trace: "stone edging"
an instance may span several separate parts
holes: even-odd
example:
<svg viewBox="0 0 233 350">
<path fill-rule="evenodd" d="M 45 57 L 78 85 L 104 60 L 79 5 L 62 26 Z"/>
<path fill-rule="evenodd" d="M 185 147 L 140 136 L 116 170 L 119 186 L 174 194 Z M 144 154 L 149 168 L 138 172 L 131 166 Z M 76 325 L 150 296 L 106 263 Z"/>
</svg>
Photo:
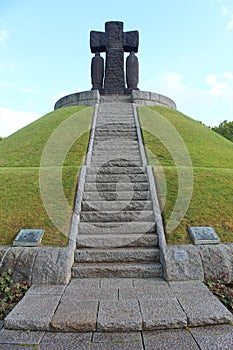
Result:
<svg viewBox="0 0 233 350">
<path fill-rule="evenodd" d="M 59 99 L 55 104 L 54 108 L 55 110 L 61 108 L 71 106 L 81 105 L 86 106 L 93 106 L 100 102 L 101 96 L 112 96 L 110 95 L 100 95 L 99 90 L 89 90 L 91 91 L 86 91 L 72 94 L 65 96 Z M 176 105 L 174 101 L 168 97 L 163 95 L 152 92 L 136 90 L 132 90 L 131 93 L 131 102 L 139 105 L 154 106 L 159 105 L 168 107 L 176 110 Z M 124 96 L 130 96 L 130 95 L 121 95 Z"/>
</svg>

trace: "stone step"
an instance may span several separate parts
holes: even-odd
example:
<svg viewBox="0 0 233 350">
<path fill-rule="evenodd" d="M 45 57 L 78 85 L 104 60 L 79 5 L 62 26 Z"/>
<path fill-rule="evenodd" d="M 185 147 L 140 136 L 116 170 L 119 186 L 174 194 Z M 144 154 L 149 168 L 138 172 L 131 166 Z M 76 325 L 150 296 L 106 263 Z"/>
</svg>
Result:
<svg viewBox="0 0 233 350">
<path fill-rule="evenodd" d="M 146 174 L 146 167 L 140 167 L 134 166 L 136 167 L 100 167 L 102 168 L 96 167 L 87 167 L 86 170 L 87 175 L 96 175 L 97 173 L 102 174 Z"/>
<path fill-rule="evenodd" d="M 120 181 L 125 181 L 123 182 L 129 181 L 133 183 L 137 183 L 142 182 L 140 183 L 147 182 L 147 175 L 145 174 L 98 174 L 96 175 L 87 175 L 85 180 L 87 184 L 88 183 L 116 183 Z"/>
<path fill-rule="evenodd" d="M 124 278 L 147 278 L 162 277 L 162 267 L 160 263 L 136 263 L 95 263 L 91 264 L 91 263 L 74 264 L 71 272 L 72 278 L 97 278 L 101 277 L 102 278 L 106 277 L 111 278 L 111 277 Z"/>
<path fill-rule="evenodd" d="M 152 222 L 107 222 L 103 223 L 99 222 L 80 222 L 79 225 L 78 231 L 78 235 L 89 234 L 87 235 L 94 234 L 99 235 L 111 234 L 120 235 L 118 234 L 126 235 L 135 234 L 144 235 L 148 233 L 152 233 L 155 234 L 156 230 L 156 224 L 153 220 Z"/>
<path fill-rule="evenodd" d="M 126 211 L 133 210 L 137 210 L 135 211 L 142 210 L 152 210 L 153 208 L 151 199 L 147 201 L 96 201 L 82 201 L 81 207 L 83 212 L 84 211 L 115 211 L 128 210 Z"/>
<path fill-rule="evenodd" d="M 129 247 L 157 247 L 158 243 L 158 239 L 156 233 L 150 233 L 142 234 L 138 233 L 126 234 L 127 233 L 122 234 L 118 233 L 118 234 L 113 233 L 111 234 L 99 233 L 97 234 L 78 234 L 76 243 L 77 249 L 84 248 L 97 248 L 106 249 L 104 248 Z"/>
<path fill-rule="evenodd" d="M 125 191 L 115 192 L 117 191 L 112 192 L 112 191 L 102 193 L 97 191 L 93 191 L 91 192 L 85 191 L 83 194 L 83 200 L 92 201 L 102 201 L 100 200 L 107 201 L 112 201 L 116 200 L 121 201 L 128 200 L 126 201 L 136 200 L 140 200 L 144 201 L 151 198 L 150 193 L 149 191 L 131 191 L 129 192 Z"/>
<path fill-rule="evenodd" d="M 128 160 L 135 163 L 136 164 L 140 162 L 141 162 L 141 157 L 138 155 L 130 156 L 132 155 L 122 155 L 122 157 L 121 157 L 118 155 L 114 157 L 108 156 L 97 156 L 97 155 L 91 157 L 91 166 L 112 166 L 108 164 L 110 163 L 109 162 L 119 161 L 117 162 Z"/>
<path fill-rule="evenodd" d="M 120 211 L 116 212 L 106 211 L 99 212 L 95 211 L 89 212 L 88 211 L 80 213 L 80 221 L 83 222 L 104 222 L 102 223 L 111 222 L 133 222 L 138 221 L 142 222 L 148 221 L 150 222 L 154 220 L 154 214 L 152 210 L 143 210 L 139 211 L 133 210 L 135 211 Z"/>
<path fill-rule="evenodd" d="M 86 262 L 84 263 L 99 262 L 159 262 L 159 248 L 122 248 L 108 249 L 85 248 L 81 249 L 77 249 L 75 252 L 75 263 L 81 263 Z"/>
<path fill-rule="evenodd" d="M 98 157 L 109 158 L 107 159 L 114 158 L 123 158 L 136 157 L 140 157 L 140 153 L 139 149 L 128 149 L 124 148 L 120 149 L 99 149 L 98 147 L 94 147 L 92 152 L 92 156 Z"/>
<path fill-rule="evenodd" d="M 141 161 L 132 161 L 128 159 L 113 159 L 115 160 L 110 160 L 107 165 L 103 165 L 101 166 L 114 167 L 142 167 Z M 91 165 L 91 167 L 95 167 L 98 165 Z"/>
<path fill-rule="evenodd" d="M 131 123 L 103 123 L 98 125 L 97 125 L 95 129 L 95 134 L 102 133 L 116 132 L 117 133 L 123 133 L 123 134 L 131 132 L 136 132 L 136 126 Z"/>
<path fill-rule="evenodd" d="M 145 183 L 120 183 L 118 186 L 117 183 L 85 183 L 84 187 L 85 189 L 85 191 L 89 192 L 93 191 L 95 192 L 97 191 L 102 192 L 106 191 L 115 192 L 120 192 L 133 191 L 131 192 L 138 191 L 149 191 L 149 185 L 146 181 Z"/>
<path fill-rule="evenodd" d="M 139 146 L 137 141 L 127 141 L 119 143 L 119 142 L 111 140 L 103 142 L 95 142 L 95 144 L 93 146 L 93 150 L 131 150 L 131 151 L 135 150 L 139 150 Z"/>
<path fill-rule="evenodd" d="M 112 135 L 107 135 L 105 136 L 98 136 L 94 137 L 94 145 L 101 143 L 105 144 L 105 143 L 109 142 L 113 142 L 121 144 L 122 143 L 125 141 L 130 142 L 134 142 L 138 143 L 138 139 L 137 135 L 127 135 L 123 137 L 124 136 Z"/>
</svg>

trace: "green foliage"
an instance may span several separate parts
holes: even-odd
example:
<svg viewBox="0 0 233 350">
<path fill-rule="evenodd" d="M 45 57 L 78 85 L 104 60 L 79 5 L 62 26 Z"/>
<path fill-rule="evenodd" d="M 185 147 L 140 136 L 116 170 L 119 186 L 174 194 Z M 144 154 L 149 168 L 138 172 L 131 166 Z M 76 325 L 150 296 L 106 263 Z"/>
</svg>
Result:
<svg viewBox="0 0 233 350">
<path fill-rule="evenodd" d="M 233 282 L 229 277 L 227 273 L 223 274 L 218 278 L 215 278 L 215 277 L 207 279 L 206 284 L 212 293 L 216 295 L 221 302 L 232 312 L 233 312 Z"/>
<path fill-rule="evenodd" d="M 224 137 L 232 142 L 233 142 L 233 121 L 229 122 L 226 120 L 225 120 L 217 127 L 213 127 L 212 130 Z"/>
<path fill-rule="evenodd" d="M 57 128 L 72 117 L 75 113 L 79 112 L 75 121 L 75 126 L 80 133 L 80 137 L 75 141 L 68 151 L 65 157 L 62 170 L 62 183 L 65 196 L 70 207 L 73 207 L 74 198 L 79 168 L 82 164 L 86 154 L 89 137 L 89 131 L 92 118 L 93 108 L 88 108 L 77 106 L 60 109 L 50 113 L 5 139 L 0 143 L 0 179 L 1 185 L 0 189 L 1 207 L 0 245 L 10 245 L 20 229 L 31 227 L 44 229 L 45 233 L 42 241 L 42 245 L 62 246 L 67 246 L 70 221 L 70 217 L 64 217 L 65 213 L 61 213 L 66 223 L 67 235 L 62 234 L 52 223 L 43 205 L 40 193 L 39 178 L 40 162 L 42 153 L 50 137 Z M 55 155 L 58 154 L 58 149 L 55 149 Z M 62 137 L 68 137 L 65 133 Z"/>
<path fill-rule="evenodd" d="M 152 118 L 154 111 L 158 112 L 172 124 L 181 136 L 187 148 L 193 164 L 194 186 L 191 201 L 188 209 L 183 219 L 174 231 L 167 234 L 167 240 L 169 244 L 186 244 L 191 242 L 187 229 L 188 226 L 212 226 L 214 227 L 222 242 L 233 242 L 233 220 L 232 213 L 233 205 L 232 201 L 233 191 L 233 144 L 207 127 L 175 110 L 160 106 L 154 107 L 139 107 L 139 115 L 142 128 L 144 141 L 146 148 L 149 163 L 154 169 L 160 202 L 165 201 L 165 205 L 163 209 L 163 215 L 165 226 L 166 226 L 175 206 L 178 192 L 178 179 L 177 168 L 169 151 L 159 139 L 159 134 L 156 138 L 152 133 L 157 124 L 149 125 L 149 120 L 153 122 Z M 164 175 L 166 181 L 167 189 L 167 193 L 164 193 L 163 181 Z M 162 170 L 157 167 L 156 161 L 160 163 Z"/>
<path fill-rule="evenodd" d="M 4 138 L 0 137 L 0 141 L 4 140 L 2 139 Z"/>
<path fill-rule="evenodd" d="M 12 277 L 12 271 L 9 269 L 7 272 L 3 273 L 0 277 L 0 319 L 4 319 L 6 316 L 14 307 L 20 300 L 24 295 L 29 288 L 28 284 L 24 282 L 22 283 L 14 283 Z"/>
</svg>

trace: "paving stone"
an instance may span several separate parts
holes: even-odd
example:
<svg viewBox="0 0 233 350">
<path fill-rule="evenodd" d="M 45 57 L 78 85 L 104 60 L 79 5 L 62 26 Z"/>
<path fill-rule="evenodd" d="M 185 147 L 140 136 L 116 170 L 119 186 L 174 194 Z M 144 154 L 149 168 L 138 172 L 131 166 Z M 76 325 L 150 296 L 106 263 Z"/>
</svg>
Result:
<svg viewBox="0 0 233 350">
<path fill-rule="evenodd" d="M 90 345 L 92 334 L 93 333 L 63 333 L 47 332 L 44 337 L 42 341 L 40 346 L 40 350 L 71 350 L 75 349 L 80 350 L 88 350 L 90 349 Z"/>
<path fill-rule="evenodd" d="M 106 301 L 101 301 L 98 315 L 97 326 L 97 331 L 116 332 L 121 332 L 137 331 L 142 329 L 142 320 L 138 302 L 135 300 L 131 300 L 129 301 L 120 301 L 116 302 Z"/>
<path fill-rule="evenodd" d="M 71 288 L 68 286 L 61 300 L 61 303 L 66 302 L 73 298 L 77 301 L 82 301 L 80 300 L 87 301 L 91 301 L 110 300 L 117 301 L 118 299 L 118 290 L 115 288 L 91 288 L 93 289 L 87 288 L 77 288 L 75 291 L 73 287 Z"/>
<path fill-rule="evenodd" d="M 135 287 L 145 287 L 145 289 L 148 285 L 148 287 L 153 286 L 157 287 L 159 283 L 160 284 L 167 286 L 169 284 L 161 278 L 139 278 L 137 279 L 133 279 L 133 283 Z"/>
<path fill-rule="evenodd" d="M 31 286 L 27 292 L 27 295 L 62 295 L 66 287 L 65 285 L 37 285 L 35 284 Z"/>
<path fill-rule="evenodd" d="M 101 287 L 103 288 L 107 288 L 116 287 L 118 288 L 120 287 L 131 288 L 129 287 L 133 288 L 133 279 L 129 278 L 102 278 L 101 281 Z"/>
<path fill-rule="evenodd" d="M 68 289 L 71 293 L 73 289 L 74 293 L 75 292 L 77 288 L 91 288 L 89 289 L 95 288 L 99 288 L 100 286 L 100 278 L 90 278 L 80 279 L 76 278 L 71 280 L 68 286 L 70 288 Z"/>
<path fill-rule="evenodd" d="M 86 332 L 95 331 L 96 329 L 97 314 L 99 302 L 97 301 L 85 301 L 81 300 L 78 301 L 72 298 L 67 298 L 62 302 L 59 305 L 51 322 L 51 329 L 58 331 L 67 332 Z"/>
<path fill-rule="evenodd" d="M 142 314 L 143 330 L 151 331 L 156 329 L 177 328 L 182 328 L 187 326 L 187 318 L 181 307 L 178 302 L 175 298 L 171 299 L 164 299 L 161 295 L 161 298 L 154 299 L 148 300 L 142 299 L 139 301 Z"/>
<path fill-rule="evenodd" d="M 191 332 L 194 338 L 199 346 L 201 350 L 232 350 L 233 348 L 233 327 L 229 325 L 214 325 L 216 326 L 201 327 L 191 328 Z"/>
<path fill-rule="evenodd" d="M 0 344 L 4 343 L 5 344 L 39 344 L 43 337 L 45 333 L 46 332 L 36 331 L 30 331 L 14 330 L 10 330 L 2 328 L 0 332 Z"/>
<path fill-rule="evenodd" d="M 170 287 L 168 285 L 164 284 L 160 284 L 156 286 L 137 287 L 131 288 L 120 288 L 119 291 L 119 300 L 136 299 L 154 299 L 152 300 L 159 299 L 169 299 L 175 298 L 174 293 Z"/>
<path fill-rule="evenodd" d="M 36 345 L 30 345 L 24 344 L 22 348 L 22 345 L 10 344 L 0 344 L 0 350 L 36 350 L 39 348 L 34 346 Z"/>
<path fill-rule="evenodd" d="M 110 342 L 131 341 L 141 341 L 141 332 L 137 332 L 119 333 L 115 332 L 111 333 L 100 333 L 97 332 L 93 333 L 93 342 Z"/>
<path fill-rule="evenodd" d="M 143 347 L 142 342 L 135 341 L 137 342 L 129 342 L 111 343 L 113 342 L 105 343 L 92 343 L 91 348 L 91 350 L 130 350 L 143 350 Z"/>
<path fill-rule="evenodd" d="M 185 330 L 175 329 L 174 330 L 158 331 L 152 332 L 154 333 L 143 332 L 143 336 L 145 348 L 145 350 L 175 350 L 173 349 L 180 350 L 199 350 L 199 348 L 189 332 Z M 212 348 L 207 349 L 212 350 Z"/>
<path fill-rule="evenodd" d="M 233 321 L 233 315 L 226 308 L 208 289 L 203 283 L 194 281 L 189 282 L 170 282 L 170 285 L 174 292 L 188 318 L 188 325 L 192 326 L 205 325 L 215 324 L 228 323 Z"/>
<path fill-rule="evenodd" d="M 28 295 L 26 294 L 5 319 L 5 327 L 9 329 L 34 330 L 49 330 L 49 324 L 60 300 L 60 296 L 56 295 L 51 296 L 43 295 Z"/>
</svg>

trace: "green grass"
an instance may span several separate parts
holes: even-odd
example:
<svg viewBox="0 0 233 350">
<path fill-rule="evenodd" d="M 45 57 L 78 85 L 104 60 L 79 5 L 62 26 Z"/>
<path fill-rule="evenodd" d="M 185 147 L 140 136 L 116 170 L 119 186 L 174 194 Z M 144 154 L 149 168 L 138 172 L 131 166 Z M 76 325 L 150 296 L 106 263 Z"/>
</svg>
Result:
<svg viewBox="0 0 233 350">
<path fill-rule="evenodd" d="M 164 107 L 156 106 L 158 107 L 139 107 L 140 120 L 143 131 L 143 136 L 147 151 L 149 162 L 154 168 L 159 195 L 161 202 L 164 197 L 164 189 L 162 180 L 164 173 L 166 180 L 167 192 L 163 214 L 165 224 L 169 223 L 168 222 L 176 202 L 178 191 L 178 174 L 177 170 L 182 167 L 182 162 L 177 166 L 176 158 L 181 153 L 179 144 L 176 150 L 176 144 L 169 140 L 169 133 L 166 134 L 159 124 L 161 117 L 166 119 L 175 129 L 181 136 L 186 146 L 192 162 L 194 180 L 191 201 L 187 211 L 183 219 L 177 227 L 166 235 L 169 244 L 182 244 L 191 242 L 187 230 L 187 226 L 213 226 L 218 234 L 222 242 L 233 242 L 233 218 L 232 214 L 233 206 L 233 144 L 208 128 L 177 111 Z M 162 167 L 163 171 L 156 166 L 157 159 Z"/>
<path fill-rule="evenodd" d="M 0 144 L 0 176 L 1 186 L 0 190 L 1 206 L 0 244 L 11 244 L 17 233 L 22 228 L 40 228 L 45 229 L 45 233 L 42 243 L 43 245 L 64 246 L 67 244 L 67 236 L 60 232 L 52 223 L 43 205 L 40 192 L 39 181 L 39 170 L 42 153 L 49 139 L 53 132 L 64 125 L 70 125 L 62 135 L 56 144 L 55 156 L 60 153 L 59 145 L 63 145 L 66 140 L 69 140 L 71 129 L 75 131 L 74 135 L 79 135 L 79 137 L 68 150 L 64 158 L 62 173 L 62 184 L 66 198 L 71 208 L 73 207 L 73 203 L 79 168 L 82 163 L 86 153 L 93 110 L 92 108 L 78 107 L 68 107 L 50 113 L 41 118 L 7 138 L 2 140 Z M 69 231 L 70 217 L 63 217 L 66 223 L 67 235 Z M 51 154 L 51 158 L 55 155 Z"/>
</svg>

